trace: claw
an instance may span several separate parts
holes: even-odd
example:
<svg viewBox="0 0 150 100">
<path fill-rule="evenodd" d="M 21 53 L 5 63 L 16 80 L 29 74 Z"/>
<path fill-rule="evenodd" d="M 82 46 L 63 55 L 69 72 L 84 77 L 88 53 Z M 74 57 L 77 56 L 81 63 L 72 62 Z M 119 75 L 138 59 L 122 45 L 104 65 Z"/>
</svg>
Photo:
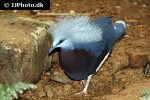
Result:
<svg viewBox="0 0 150 100">
<path fill-rule="evenodd" d="M 80 80 L 82 81 L 77 81 L 73 83 L 73 86 L 76 88 L 80 88 L 80 91 L 85 85 L 85 80 Z"/>
<path fill-rule="evenodd" d="M 83 91 L 81 92 L 76 93 L 73 95 L 78 96 L 91 96 L 86 92 Z"/>
</svg>

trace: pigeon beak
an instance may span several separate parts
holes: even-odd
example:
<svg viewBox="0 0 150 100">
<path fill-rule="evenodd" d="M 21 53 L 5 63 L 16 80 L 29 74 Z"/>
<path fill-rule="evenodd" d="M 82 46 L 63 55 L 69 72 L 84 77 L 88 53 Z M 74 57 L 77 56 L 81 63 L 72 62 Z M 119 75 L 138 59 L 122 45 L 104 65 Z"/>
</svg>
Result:
<svg viewBox="0 0 150 100">
<path fill-rule="evenodd" d="M 49 50 L 49 52 L 48 56 L 52 55 L 53 51 L 53 50 L 56 48 L 52 46 Z"/>
</svg>

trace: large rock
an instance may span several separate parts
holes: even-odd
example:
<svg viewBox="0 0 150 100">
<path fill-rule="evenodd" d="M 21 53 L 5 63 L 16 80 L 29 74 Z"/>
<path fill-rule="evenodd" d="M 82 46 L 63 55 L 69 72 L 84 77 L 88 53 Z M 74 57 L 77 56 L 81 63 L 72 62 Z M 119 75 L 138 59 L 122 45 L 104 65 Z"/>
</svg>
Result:
<svg viewBox="0 0 150 100">
<path fill-rule="evenodd" d="M 33 82 L 37 81 L 40 77 L 43 71 L 49 70 L 51 66 L 51 59 L 52 58 L 48 57 L 48 48 L 50 47 L 51 41 L 51 40 L 48 34 L 47 33 L 46 26 L 42 24 L 37 23 L 30 21 L 24 21 L 17 17 L 8 15 L 0 15 L 0 83 L 11 83 L 19 81 L 26 82 Z"/>
</svg>

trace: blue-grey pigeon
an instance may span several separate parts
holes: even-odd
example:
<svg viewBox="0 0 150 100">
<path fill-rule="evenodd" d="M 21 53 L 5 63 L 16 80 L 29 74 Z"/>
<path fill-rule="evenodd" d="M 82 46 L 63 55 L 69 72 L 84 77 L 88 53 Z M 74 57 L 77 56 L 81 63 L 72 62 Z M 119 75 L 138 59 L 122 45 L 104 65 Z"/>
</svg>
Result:
<svg viewBox="0 0 150 100">
<path fill-rule="evenodd" d="M 87 78 L 87 81 L 83 90 L 81 93 L 86 94 L 87 92 L 88 87 L 93 74 L 97 72 L 109 55 L 112 49 L 113 43 L 121 36 L 125 33 L 125 30 L 126 26 L 124 21 L 116 21 L 113 25 L 111 21 L 111 16 L 100 18 L 95 19 L 90 21 L 89 17 L 85 16 L 63 16 L 65 17 L 60 17 L 57 21 L 57 22 L 50 26 L 49 31 L 51 34 L 53 38 L 53 43 L 50 49 L 49 50 L 49 55 L 50 55 L 57 51 L 59 54 L 59 60 L 62 66 L 62 68 L 68 77 L 74 80 L 82 80 Z"/>
</svg>

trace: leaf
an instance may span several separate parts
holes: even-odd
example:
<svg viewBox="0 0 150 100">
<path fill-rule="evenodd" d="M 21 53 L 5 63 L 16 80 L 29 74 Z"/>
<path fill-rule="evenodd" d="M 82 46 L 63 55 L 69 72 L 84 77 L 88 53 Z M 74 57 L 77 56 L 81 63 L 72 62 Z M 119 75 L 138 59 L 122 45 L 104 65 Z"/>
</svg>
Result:
<svg viewBox="0 0 150 100">
<path fill-rule="evenodd" d="M 142 93 L 141 100 L 150 100 L 150 88 L 146 88 L 142 90 Z"/>
<path fill-rule="evenodd" d="M 36 85 L 32 84 L 23 83 L 21 82 L 17 82 L 19 83 L 14 83 L 10 85 L 8 85 L 6 84 L 4 88 L 3 88 L 1 84 L 0 85 L 0 100 L 12 100 L 12 96 L 13 97 L 17 99 L 18 97 L 18 93 L 23 93 L 24 90 L 36 88 Z"/>
</svg>

